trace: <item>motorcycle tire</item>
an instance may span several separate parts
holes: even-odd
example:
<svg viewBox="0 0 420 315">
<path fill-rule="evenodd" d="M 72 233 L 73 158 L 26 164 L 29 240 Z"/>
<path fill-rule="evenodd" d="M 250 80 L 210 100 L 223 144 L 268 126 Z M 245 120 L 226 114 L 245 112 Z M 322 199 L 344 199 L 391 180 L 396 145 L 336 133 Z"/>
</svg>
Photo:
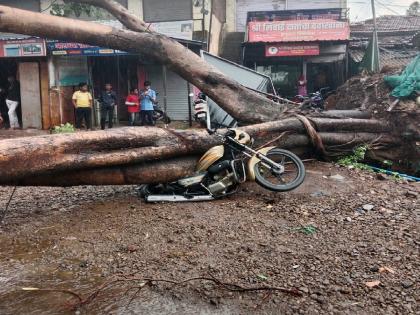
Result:
<svg viewBox="0 0 420 315">
<path fill-rule="evenodd" d="M 145 198 L 149 195 L 151 194 L 150 188 L 149 185 L 145 184 L 137 188 L 137 193 L 140 198 Z"/>
<path fill-rule="evenodd" d="M 292 190 L 296 188 L 302 184 L 305 178 L 305 168 L 303 162 L 296 155 L 289 151 L 281 149 L 276 148 L 269 151 L 266 156 L 271 159 L 278 163 L 279 158 L 284 162 L 280 162 L 281 164 L 285 164 L 286 171 L 280 175 L 274 175 L 273 172 L 270 172 L 273 176 L 281 181 L 281 183 L 273 183 L 266 178 L 263 170 L 267 170 L 267 168 L 263 166 L 261 161 L 257 163 L 254 167 L 255 177 L 255 181 L 261 186 L 271 191 L 278 192 L 284 192 Z M 290 165 L 296 166 L 297 175 L 289 182 L 284 181 L 284 179 L 280 179 L 284 173 L 285 175 Z"/>
</svg>

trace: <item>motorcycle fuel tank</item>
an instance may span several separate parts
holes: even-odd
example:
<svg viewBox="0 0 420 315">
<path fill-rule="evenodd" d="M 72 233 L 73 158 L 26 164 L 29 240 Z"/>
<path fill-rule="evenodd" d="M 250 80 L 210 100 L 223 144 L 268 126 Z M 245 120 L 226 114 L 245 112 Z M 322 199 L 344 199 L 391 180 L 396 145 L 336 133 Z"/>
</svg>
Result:
<svg viewBox="0 0 420 315">
<path fill-rule="evenodd" d="M 206 152 L 199 161 L 196 169 L 199 173 L 205 171 L 213 164 L 223 157 L 224 153 L 224 145 L 221 145 L 213 147 Z"/>
</svg>

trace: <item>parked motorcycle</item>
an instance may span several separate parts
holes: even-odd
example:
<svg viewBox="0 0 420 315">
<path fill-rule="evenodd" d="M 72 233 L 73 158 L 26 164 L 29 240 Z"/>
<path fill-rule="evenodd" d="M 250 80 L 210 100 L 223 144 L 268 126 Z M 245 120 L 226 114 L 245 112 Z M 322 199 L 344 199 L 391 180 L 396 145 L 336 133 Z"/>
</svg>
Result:
<svg viewBox="0 0 420 315">
<path fill-rule="evenodd" d="M 170 124 L 171 122 L 171 120 L 169 116 L 162 110 L 157 101 L 154 105 L 153 119 L 155 123 L 159 121 L 161 121 L 165 124 Z"/>
<path fill-rule="evenodd" d="M 283 192 L 295 189 L 304 182 L 305 174 L 305 169 L 301 160 L 294 153 L 275 147 L 268 147 L 257 150 L 251 148 L 253 140 L 248 133 L 238 129 L 231 129 L 220 131 L 210 129 L 210 118 L 207 110 L 207 131 L 221 139 L 222 145 L 215 146 L 206 152 L 198 162 L 195 175 L 184 178 L 171 183 L 151 184 L 141 186 L 138 193 L 148 202 L 161 202 L 208 201 L 224 197 L 235 193 L 240 185 L 248 180 L 254 181 L 264 188 L 276 192 Z"/>
<path fill-rule="evenodd" d="M 294 101 L 302 104 L 300 109 L 308 110 L 306 109 L 311 109 L 324 110 L 325 108 L 324 104 L 326 99 L 329 95 L 333 93 L 334 92 L 331 92 L 329 87 L 325 87 L 305 97 L 300 95 L 295 96 Z"/>
<path fill-rule="evenodd" d="M 159 121 L 161 121 L 165 124 L 169 124 L 171 123 L 171 119 L 169 118 L 164 110 L 162 110 L 160 106 L 158 101 L 156 101 L 153 106 L 154 108 L 153 119 L 155 123 Z M 160 93 L 156 93 L 157 97 L 159 94 Z"/>
</svg>

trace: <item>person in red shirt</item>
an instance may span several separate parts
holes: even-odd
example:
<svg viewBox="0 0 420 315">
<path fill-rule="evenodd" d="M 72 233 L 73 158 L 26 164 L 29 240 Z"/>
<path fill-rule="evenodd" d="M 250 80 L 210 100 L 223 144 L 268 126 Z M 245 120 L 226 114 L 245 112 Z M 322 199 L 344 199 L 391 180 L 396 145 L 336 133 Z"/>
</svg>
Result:
<svg viewBox="0 0 420 315">
<path fill-rule="evenodd" d="M 139 92 L 137 88 L 132 88 L 131 90 L 130 88 L 130 93 L 127 97 L 125 104 L 127 105 L 127 109 L 129 114 L 129 123 L 132 127 L 133 126 L 136 120 L 136 115 L 139 111 Z"/>
</svg>

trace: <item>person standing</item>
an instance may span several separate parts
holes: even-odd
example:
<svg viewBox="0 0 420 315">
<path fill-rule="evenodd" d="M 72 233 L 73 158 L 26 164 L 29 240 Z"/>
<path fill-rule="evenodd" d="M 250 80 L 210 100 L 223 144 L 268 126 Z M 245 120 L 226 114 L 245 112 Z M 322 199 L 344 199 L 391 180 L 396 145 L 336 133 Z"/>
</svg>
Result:
<svg viewBox="0 0 420 315">
<path fill-rule="evenodd" d="M 307 82 L 305 76 L 303 74 L 299 77 L 298 82 L 298 95 L 305 97 L 307 96 Z"/>
<path fill-rule="evenodd" d="M 79 83 L 79 91 L 74 92 L 72 99 L 73 104 L 76 109 L 76 128 L 81 130 L 83 120 L 85 121 L 85 125 L 88 130 L 92 129 L 91 120 L 91 115 L 92 115 L 91 111 L 93 100 L 91 93 L 89 92 L 87 83 Z"/>
<path fill-rule="evenodd" d="M 105 84 L 105 90 L 101 92 L 100 98 L 101 114 L 101 129 L 104 130 L 105 128 L 106 122 L 107 117 L 108 119 L 108 128 L 113 128 L 114 109 L 117 103 L 117 98 L 116 93 L 112 90 L 112 86 L 110 83 L 106 83 L 108 84 Z"/>
<path fill-rule="evenodd" d="M 8 108 L 8 112 L 10 127 L 12 129 L 18 129 L 20 128 L 19 121 L 17 114 L 17 110 L 20 103 L 20 85 L 19 81 L 16 80 L 14 76 L 9 76 L 8 79 L 9 85 L 7 93 L 6 102 Z"/>
<path fill-rule="evenodd" d="M 147 125 L 152 126 L 155 124 L 153 119 L 154 105 L 156 102 L 156 93 L 155 91 L 151 89 L 151 82 L 149 81 L 145 81 L 144 84 L 144 89 L 141 93 L 140 97 L 141 101 L 141 109 L 140 113 L 141 119 L 141 124 L 142 126 Z"/>
<path fill-rule="evenodd" d="M 136 120 L 136 115 L 139 111 L 139 92 L 137 88 L 132 88 L 131 90 L 130 88 L 130 93 L 127 97 L 125 104 L 127 106 L 127 110 L 129 114 L 129 122 L 130 126 L 133 126 Z"/>
</svg>

